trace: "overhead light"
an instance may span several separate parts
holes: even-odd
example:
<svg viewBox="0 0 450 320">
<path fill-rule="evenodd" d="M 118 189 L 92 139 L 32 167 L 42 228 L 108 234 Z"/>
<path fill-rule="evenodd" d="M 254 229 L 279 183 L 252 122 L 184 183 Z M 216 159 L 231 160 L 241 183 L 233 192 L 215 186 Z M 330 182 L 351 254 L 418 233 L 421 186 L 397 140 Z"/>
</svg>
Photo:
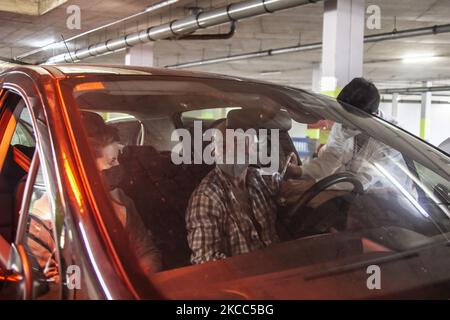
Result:
<svg viewBox="0 0 450 320">
<path fill-rule="evenodd" d="M 429 54 L 424 54 L 408 55 L 404 56 L 402 60 L 403 63 L 414 63 L 418 64 L 423 63 L 429 63 L 434 61 L 439 58 L 438 57 L 431 53 Z"/>
<path fill-rule="evenodd" d="M 51 44 L 47 46 L 46 45 L 44 50 L 49 50 L 66 48 L 66 44 L 62 41 L 58 42 L 56 42 Z"/>
<path fill-rule="evenodd" d="M 57 49 L 64 46 L 64 43 L 61 41 L 59 41 L 52 37 L 53 38 L 48 38 L 34 39 L 26 44 L 30 46 L 30 47 L 34 47 L 41 48 L 44 50 L 55 49 Z"/>
</svg>

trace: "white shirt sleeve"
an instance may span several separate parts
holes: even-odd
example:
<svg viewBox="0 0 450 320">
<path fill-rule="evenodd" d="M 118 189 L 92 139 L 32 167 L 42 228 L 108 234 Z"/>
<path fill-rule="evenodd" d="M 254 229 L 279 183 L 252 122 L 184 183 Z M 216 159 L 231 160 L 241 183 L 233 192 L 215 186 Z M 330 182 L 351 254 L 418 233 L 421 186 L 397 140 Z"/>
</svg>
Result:
<svg viewBox="0 0 450 320">
<path fill-rule="evenodd" d="M 332 128 L 328 141 L 324 147 L 325 149 L 321 152 L 320 157 L 313 159 L 302 165 L 303 174 L 315 179 L 318 180 L 334 173 L 342 166 L 349 152 L 351 153 L 353 149 L 353 135 L 358 132 L 353 132 L 350 134 L 342 129 L 342 125 L 338 123 L 335 123 Z"/>
</svg>

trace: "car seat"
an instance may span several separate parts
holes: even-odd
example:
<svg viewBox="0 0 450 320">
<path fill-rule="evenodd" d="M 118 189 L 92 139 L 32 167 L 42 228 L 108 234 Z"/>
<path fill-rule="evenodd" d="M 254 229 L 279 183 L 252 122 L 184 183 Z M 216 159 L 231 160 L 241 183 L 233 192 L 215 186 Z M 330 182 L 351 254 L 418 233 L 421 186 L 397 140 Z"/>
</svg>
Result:
<svg viewBox="0 0 450 320">
<path fill-rule="evenodd" d="M 191 194 L 206 174 L 211 170 L 212 166 L 192 165 L 176 165 L 171 162 L 171 152 L 159 152 L 150 146 L 126 146 L 118 160 L 127 174 L 127 178 L 121 183 L 121 187 L 124 191 L 133 201 L 147 228 L 152 232 L 154 240 L 162 255 L 163 269 L 169 269 L 184 266 L 189 264 L 191 252 L 187 242 L 187 235 L 185 219 L 185 211 Z"/>
</svg>

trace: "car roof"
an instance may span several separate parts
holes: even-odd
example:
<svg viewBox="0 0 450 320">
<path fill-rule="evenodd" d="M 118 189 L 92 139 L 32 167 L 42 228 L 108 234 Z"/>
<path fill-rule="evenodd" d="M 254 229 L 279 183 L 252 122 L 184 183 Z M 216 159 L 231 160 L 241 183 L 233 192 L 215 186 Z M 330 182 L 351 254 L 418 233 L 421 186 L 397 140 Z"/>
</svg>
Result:
<svg viewBox="0 0 450 320">
<path fill-rule="evenodd" d="M 254 79 L 238 77 L 197 71 L 191 71 L 162 68 L 118 65 L 76 64 L 57 64 L 53 65 L 20 65 L 7 69 L 0 74 L 2 76 L 14 71 L 18 71 L 38 75 L 50 74 L 56 78 L 75 77 L 93 75 L 131 75 L 154 76 L 161 76 L 184 77 L 236 81 L 244 83 L 249 83 L 262 84 L 280 87 L 287 87 L 282 85 Z"/>
<path fill-rule="evenodd" d="M 85 74 L 102 74 L 106 75 L 110 74 L 123 75 L 145 75 L 168 76 L 200 77 L 201 78 L 229 79 L 243 81 L 244 79 L 235 77 L 216 74 L 202 72 L 198 72 L 160 68 L 135 66 L 115 65 L 100 65 L 78 64 L 59 64 L 57 65 L 43 65 L 42 67 L 53 73 L 52 71 L 57 70 L 61 73 L 67 76 Z M 247 79 L 249 81 L 253 80 Z"/>
</svg>

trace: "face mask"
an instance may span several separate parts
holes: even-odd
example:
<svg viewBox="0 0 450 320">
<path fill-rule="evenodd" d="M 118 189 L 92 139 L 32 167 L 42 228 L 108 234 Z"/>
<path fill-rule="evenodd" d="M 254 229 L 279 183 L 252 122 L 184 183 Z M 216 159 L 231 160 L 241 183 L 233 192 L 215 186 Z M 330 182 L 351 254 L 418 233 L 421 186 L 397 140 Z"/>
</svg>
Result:
<svg viewBox="0 0 450 320">
<path fill-rule="evenodd" d="M 125 173 L 122 166 L 121 165 L 117 165 L 108 169 L 102 170 L 101 173 L 104 182 L 107 189 L 109 190 L 113 190 L 118 187 L 120 187 L 121 183 L 124 179 L 125 175 Z"/>
<path fill-rule="evenodd" d="M 240 177 L 243 173 L 248 167 L 248 164 L 217 164 L 220 170 L 229 176 L 233 178 L 235 178 Z"/>
</svg>

